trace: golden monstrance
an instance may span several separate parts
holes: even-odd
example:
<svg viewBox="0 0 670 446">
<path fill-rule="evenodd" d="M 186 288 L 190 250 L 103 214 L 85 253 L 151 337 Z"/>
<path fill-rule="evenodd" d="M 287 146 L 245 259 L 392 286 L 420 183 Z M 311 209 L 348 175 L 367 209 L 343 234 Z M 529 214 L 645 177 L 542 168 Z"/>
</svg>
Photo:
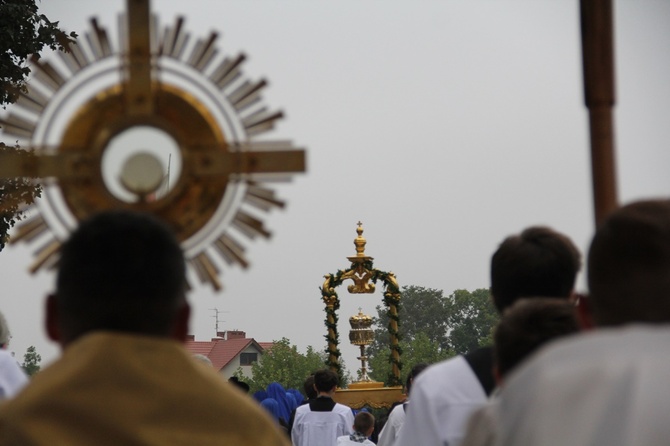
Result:
<svg viewBox="0 0 670 446">
<path fill-rule="evenodd" d="M 305 171 L 305 150 L 294 148 L 291 142 L 261 139 L 284 114 L 262 105 L 261 92 L 268 82 L 246 80 L 241 71 L 246 55 L 226 56 L 216 47 L 217 33 L 192 41 L 181 16 L 171 26 L 161 27 L 150 11 L 149 0 L 127 0 L 127 13 L 119 19 L 119 42 L 114 42 L 95 18 L 91 19 L 91 28 L 55 62 L 32 59 L 33 79 L 9 114 L 0 119 L 4 134 L 37 154 L 31 157 L 7 155 L 0 158 L 0 178 L 28 177 L 41 179 L 44 190 L 34 213 L 18 227 L 11 241 L 27 241 L 39 245 L 30 272 L 56 265 L 60 245 L 81 220 L 97 212 L 115 207 L 150 212 L 167 222 L 177 234 L 189 264 L 201 281 L 221 290 L 219 275 L 225 265 L 249 266 L 240 237 L 270 236 L 260 215 L 284 204 L 267 184 Z"/>
</svg>

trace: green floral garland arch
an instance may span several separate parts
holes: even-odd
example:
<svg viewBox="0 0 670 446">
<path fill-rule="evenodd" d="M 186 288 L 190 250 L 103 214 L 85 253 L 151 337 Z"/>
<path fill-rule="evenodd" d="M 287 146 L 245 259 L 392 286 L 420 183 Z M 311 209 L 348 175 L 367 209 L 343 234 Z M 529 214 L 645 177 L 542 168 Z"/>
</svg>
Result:
<svg viewBox="0 0 670 446">
<path fill-rule="evenodd" d="M 386 307 L 386 313 L 389 318 L 389 323 L 387 328 L 392 340 L 390 347 L 389 362 L 393 366 L 387 380 L 389 386 L 398 386 L 402 385 L 399 375 L 403 365 L 401 360 L 402 350 L 399 344 L 401 337 L 399 330 L 400 322 L 399 315 L 401 308 L 400 298 L 401 296 L 398 284 L 393 273 L 372 269 L 372 262 L 365 262 L 364 267 L 370 274 L 370 281 L 375 284 L 380 280 L 384 286 L 383 301 Z M 341 353 L 339 346 L 339 334 L 337 330 L 338 318 L 337 311 L 340 307 L 339 298 L 335 289 L 347 279 L 342 277 L 347 271 L 338 270 L 336 274 L 326 274 L 324 284 L 320 289 L 323 301 L 326 305 L 326 315 L 325 324 L 328 330 L 328 334 L 324 336 L 328 342 L 325 352 L 329 355 L 325 363 L 330 369 L 335 370 L 342 380 L 342 372 L 339 360 Z M 352 268 L 357 265 L 352 263 Z M 397 375 L 393 372 L 397 369 Z"/>
</svg>

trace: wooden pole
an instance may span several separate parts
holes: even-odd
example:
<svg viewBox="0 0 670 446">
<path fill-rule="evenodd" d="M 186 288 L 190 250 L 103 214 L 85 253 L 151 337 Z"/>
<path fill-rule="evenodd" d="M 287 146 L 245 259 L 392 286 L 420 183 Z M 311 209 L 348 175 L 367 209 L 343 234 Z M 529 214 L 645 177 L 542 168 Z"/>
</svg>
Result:
<svg viewBox="0 0 670 446">
<path fill-rule="evenodd" d="M 596 226 L 600 225 L 606 216 L 618 206 L 614 146 L 613 108 L 615 103 L 614 80 L 613 17 L 612 0 L 580 0 L 585 102 L 589 112 L 589 119 L 595 220 Z"/>
</svg>

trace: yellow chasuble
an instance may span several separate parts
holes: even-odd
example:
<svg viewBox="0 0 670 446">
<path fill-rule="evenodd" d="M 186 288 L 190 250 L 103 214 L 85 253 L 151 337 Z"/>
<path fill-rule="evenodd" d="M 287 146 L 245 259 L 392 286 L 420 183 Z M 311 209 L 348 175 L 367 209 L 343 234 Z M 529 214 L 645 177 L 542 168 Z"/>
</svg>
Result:
<svg viewBox="0 0 670 446">
<path fill-rule="evenodd" d="M 212 369 L 193 360 L 180 344 L 169 339 L 105 332 L 97 332 L 85 336 L 69 345 L 60 359 L 34 376 L 30 384 L 15 398 L 0 406 L 0 445 L 162 445 L 186 445 L 285 446 L 289 444 L 285 434 L 253 400 L 229 384 Z"/>
</svg>

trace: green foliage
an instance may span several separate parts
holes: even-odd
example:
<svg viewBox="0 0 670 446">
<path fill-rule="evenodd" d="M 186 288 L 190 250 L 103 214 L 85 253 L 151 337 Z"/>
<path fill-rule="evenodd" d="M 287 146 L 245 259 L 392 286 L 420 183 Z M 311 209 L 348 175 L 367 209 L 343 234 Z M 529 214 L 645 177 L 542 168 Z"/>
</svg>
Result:
<svg viewBox="0 0 670 446">
<path fill-rule="evenodd" d="M 302 391 L 305 379 L 315 371 L 324 368 L 325 354 L 316 351 L 309 345 L 305 354 L 300 353 L 295 345 L 291 345 L 289 339 L 283 337 L 280 341 L 275 341 L 272 347 L 264 352 L 259 361 L 254 363 L 251 367 L 252 373 L 252 379 L 245 377 L 240 368 L 233 374 L 250 385 L 250 393 L 266 388 L 271 382 L 278 382 L 287 389 L 294 388 Z"/>
<path fill-rule="evenodd" d="M 444 296 L 444 291 L 416 286 L 403 286 L 402 291 L 401 337 L 402 361 L 405 365 L 400 376 L 404 383 L 406 375 L 413 365 L 421 362 L 432 363 L 460 354 L 465 353 L 478 347 L 491 344 L 491 332 L 498 319 L 498 315 L 492 303 L 487 289 L 478 289 L 471 292 L 464 290 L 457 290 L 448 296 Z M 388 317 L 384 308 L 377 306 L 378 316 L 375 320 L 375 339 L 369 350 L 371 377 L 376 380 L 385 382 L 390 366 L 388 362 L 390 351 L 388 346 L 389 340 L 388 332 L 385 328 L 388 323 Z"/>
<path fill-rule="evenodd" d="M 58 22 L 52 22 L 44 15 L 39 13 L 34 0 L 0 0 L 0 105 L 4 106 L 16 102 L 20 92 L 27 92 L 26 81 L 30 71 L 27 62 L 30 55 L 38 58 L 41 51 L 45 48 L 56 50 L 66 50 L 78 35 L 74 33 L 66 34 L 58 28 Z M 22 204 L 31 205 L 36 197 L 40 197 L 41 189 L 39 185 L 28 179 L 17 178 L 15 179 L 0 179 L 0 252 L 4 247 L 8 238 L 8 233 L 17 221 L 23 219 Z M 0 154 L 12 152 L 27 158 L 34 155 L 17 148 L 0 143 Z"/>
<path fill-rule="evenodd" d="M 458 353 L 462 354 L 482 346 L 492 344 L 491 332 L 498 320 L 499 316 L 494 306 L 488 289 L 478 289 L 472 292 L 465 290 L 457 290 L 448 298 L 453 302 L 449 322 L 451 330 L 449 335 L 451 348 Z"/>
<path fill-rule="evenodd" d="M 46 47 L 55 50 L 65 50 L 77 36 L 75 32 L 68 35 L 58 28 L 58 22 L 52 22 L 44 15 L 38 13 L 38 8 L 34 0 L 0 0 L 0 104 L 14 103 L 18 97 L 18 92 L 26 92 L 26 79 L 30 72 L 27 62 L 29 55 L 39 57 L 39 53 Z"/>
<path fill-rule="evenodd" d="M 419 363 L 434 363 L 448 358 L 454 356 L 453 351 L 441 349 L 438 344 L 432 341 L 426 333 L 420 332 L 412 339 L 400 341 L 400 346 L 402 350 L 402 362 L 407 365 L 401 371 L 401 381 L 404 383 L 409 372 L 413 366 Z M 371 371 L 370 375 L 373 380 L 385 382 L 388 386 L 387 378 L 391 371 L 391 365 L 388 359 L 388 347 L 386 350 L 371 356 L 369 364 Z"/>
<path fill-rule="evenodd" d="M 447 335 L 448 327 L 449 306 L 441 290 L 430 289 L 416 286 L 403 286 L 401 290 L 403 311 L 400 317 L 401 328 L 400 329 L 405 345 L 411 342 L 417 333 L 423 332 L 442 349 L 448 348 L 448 339 Z M 374 319 L 375 329 L 374 341 L 369 349 L 371 355 L 381 352 L 388 353 L 390 337 L 386 329 L 389 319 L 384 307 L 378 305 L 376 309 L 379 316 Z"/>
<path fill-rule="evenodd" d="M 28 376 L 32 376 L 40 370 L 41 356 L 37 352 L 34 346 L 28 347 L 24 356 L 24 361 L 22 367 Z"/>
<path fill-rule="evenodd" d="M 40 196 L 42 190 L 41 186 L 30 179 L 26 178 L 17 178 L 13 179 L 4 179 L 0 180 L 0 252 L 3 248 L 8 240 L 8 232 L 14 226 L 16 222 L 22 220 L 25 215 L 21 211 L 22 207 L 34 203 L 35 199 Z M 0 141 L 0 154 L 15 154 L 24 159 L 24 162 L 29 162 L 34 155 L 32 152 L 22 150 L 17 146 L 8 146 Z"/>
<path fill-rule="evenodd" d="M 341 382 L 343 379 L 343 371 L 340 363 L 341 353 L 339 346 L 339 334 L 337 328 L 339 318 L 337 312 L 340 307 L 339 299 L 337 294 L 335 288 L 341 284 L 343 280 L 342 277 L 344 273 L 342 270 L 338 270 L 336 275 L 330 274 L 324 276 L 326 279 L 323 285 L 320 289 L 323 301 L 326 303 L 326 318 L 324 322 L 327 328 L 325 353 L 326 353 L 324 364 L 332 370 L 335 370 Z"/>
</svg>

